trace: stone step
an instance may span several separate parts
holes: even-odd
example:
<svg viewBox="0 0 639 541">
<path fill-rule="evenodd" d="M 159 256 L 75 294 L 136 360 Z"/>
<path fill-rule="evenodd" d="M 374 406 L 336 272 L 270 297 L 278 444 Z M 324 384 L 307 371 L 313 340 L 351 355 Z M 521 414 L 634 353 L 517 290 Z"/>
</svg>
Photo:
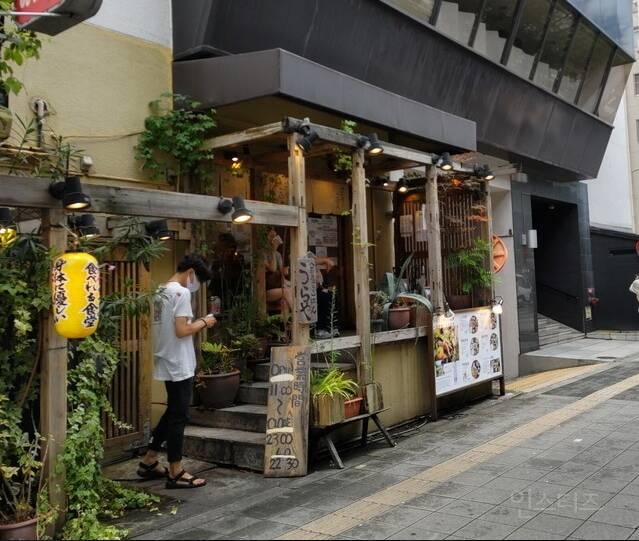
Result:
<svg viewBox="0 0 639 541">
<path fill-rule="evenodd" d="M 216 428 L 222 428 L 252 432 L 256 432 L 264 434 L 266 430 L 266 423 L 267 407 L 263 405 L 247 404 L 243 404 L 215 410 L 208 410 L 200 408 L 191 408 L 190 413 L 190 424 L 200 426 Z"/>
<path fill-rule="evenodd" d="M 562 336 L 558 336 L 550 337 L 543 339 L 541 337 L 539 342 L 541 348 L 542 347 L 553 344 L 557 344 L 567 342 L 569 342 L 583 338 L 583 334 L 579 333 L 571 334 Z"/>
<path fill-rule="evenodd" d="M 578 331 L 572 330 L 565 330 L 549 332 L 550 331 L 544 331 L 540 330 L 539 335 L 540 339 L 543 338 L 550 337 L 548 338 L 557 337 L 573 336 L 576 335 L 580 336 L 583 334 Z"/>
<path fill-rule="evenodd" d="M 265 434 L 252 432 L 219 428 L 188 426 L 185 431 L 184 446 L 184 454 L 188 457 L 224 465 L 229 465 L 251 470 L 262 472 L 264 459 L 265 445 Z"/>
<path fill-rule="evenodd" d="M 257 381 L 252 383 L 242 383 L 237 397 L 237 402 L 244 404 L 267 405 L 268 401 L 268 397 L 269 383 L 261 381 Z"/>
</svg>

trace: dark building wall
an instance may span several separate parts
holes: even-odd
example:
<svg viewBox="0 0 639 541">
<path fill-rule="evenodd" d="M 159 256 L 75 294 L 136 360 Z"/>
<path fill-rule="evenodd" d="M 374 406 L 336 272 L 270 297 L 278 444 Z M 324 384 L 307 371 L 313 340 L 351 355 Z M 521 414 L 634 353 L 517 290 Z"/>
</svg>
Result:
<svg viewBox="0 0 639 541">
<path fill-rule="evenodd" d="M 536 198 L 541 198 L 549 202 L 555 201 L 576 206 L 577 212 L 578 248 L 573 247 L 579 254 L 579 270 L 576 272 L 574 263 L 565 266 L 561 258 L 556 262 L 556 272 L 559 280 L 563 280 L 562 273 L 567 273 L 572 281 L 578 281 L 579 315 L 583 309 L 587 288 L 594 286 L 594 278 L 590 238 L 587 185 L 580 183 L 572 183 L 566 184 L 540 180 L 529 180 L 529 182 L 512 182 L 513 227 L 517 293 L 518 297 L 518 311 L 520 331 L 520 349 L 522 353 L 539 349 L 537 317 L 537 282 L 534 250 L 522 244 L 522 236 L 530 229 L 534 229 L 533 212 L 533 203 Z M 556 281 L 557 288 L 565 288 L 567 281 Z M 537 212 L 537 220 L 545 220 Z M 574 321 L 580 322 L 579 317 L 575 317 Z M 575 328 L 583 330 L 580 324 Z M 571 283 L 567 290 L 572 291 Z"/>
<path fill-rule="evenodd" d="M 628 289 L 630 284 L 639 270 L 639 258 L 635 249 L 635 243 L 639 240 L 639 236 L 592 228 L 591 233 L 596 295 L 600 301 L 593 309 L 593 321 L 595 329 L 602 330 L 639 330 L 639 314 L 637 310 L 639 305 L 635 296 Z"/>
<path fill-rule="evenodd" d="M 596 177 L 611 131 L 607 124 L 533 85 L 459 44 L 377 0 L 259 0 L 192 0 L 174 4 L 174 50 L 176 59 L 215 54 L 232 54 L 276 48 L 281 48 L 379 87 L 476 122 L 478 150 L 522 164 L 527 171 L 538 171 L 546 178 L 562 181 Z"/>
</svg>

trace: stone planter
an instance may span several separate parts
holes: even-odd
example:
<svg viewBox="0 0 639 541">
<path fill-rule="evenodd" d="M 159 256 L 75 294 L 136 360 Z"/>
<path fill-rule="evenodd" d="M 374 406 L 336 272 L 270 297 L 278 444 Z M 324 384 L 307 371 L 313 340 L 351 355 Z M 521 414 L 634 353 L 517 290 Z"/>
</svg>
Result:
<svg viewBox="0 0 639 541">
<path fill-rule="evenodd" d="M 37 540 L 37 517 L 23 522 L 10 524 L 0 525 L 0 541 L 29 540 Z"/>
<path fill-rule="evenodd" d="M 240 371 L 236 370 L 226 374 L 204 375 L 197 375 L 198 382 L 197 386 L 198 394 L 202 406 L 208 409 L 219 409 L 231 406 L 234 402 L 240 387 Z"/>
</svg>

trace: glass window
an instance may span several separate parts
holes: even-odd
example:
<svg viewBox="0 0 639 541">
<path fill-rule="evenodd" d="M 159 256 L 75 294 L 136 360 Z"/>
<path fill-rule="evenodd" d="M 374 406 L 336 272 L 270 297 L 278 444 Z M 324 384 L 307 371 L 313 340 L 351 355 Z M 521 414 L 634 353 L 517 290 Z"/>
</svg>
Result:
<svg viewBox="0 0 639 541">
<path fill-rule="evenodd" d="M 638 143 L 639 141 L 639 120 L 636 120 L 636 136 Z"/>
<path fill-rule="evenodd" d="M 440 9 L 437 19 L 436 26 L 439 30 L 450 37 L 467 45 L 470 39 L 473 27 L 481 5 L 481 0 L 443 0 Z"/>
<path fill-rule="evenodd" d="M 606 70 L 613 50 L 613 46 L 607 39 L 600 35 L 597 40 L 591 59 L 588 66 L 584 82 L 579 96 L 578 103 L 579 107 L 590 113 L 594 112 L 598 99 L 600 95 Z"/>
<path fill-rule="evenodd" d="M 639 73 L 635 73 L 634 76 L 634 91 L 635 95 L 639 95 Z"/>
<path fill-rule="evenodd" d="M 572 34 L 575 18 L 572 12 L 558 4 L 552 12 L 545 40 L 535 71 L 533 80 L 538 84 L 549 90 L 553 90 L 559 71 L 563 65 L 570 39 Z"/>
<path fill-rule="evenodd" d="M 516 73 L 522 77 L 529 78 L 534 62 L 535 57 L 539 51 L 548 14 L 550 7 L 550 0 L 528 0 L 525 4 L 520 24 L 508 60 L 507 66 Z"/>
<path fill-rule="evenodd" d="M 506 43 L 511 34 L 513 18 L 517 3 L 511 0 L 486 0 L 481 16 L 473 46 L 478 51 L 495 61 L 501 62 L 502 54 Z"/>
<path fill-rule="evenodd" d="M 581 21 L 580 21 L 577 27 L 565 64 L 564 69 L 561 75 L 561 82 L 559 87 L 558 94 L 565 99 L 571 102 L 575 102 L 580 87 L 583 80 L 588 62 L 592 53 L 596 38 L 596 34 L 592 27 Z"/>
<path fill-rule="evenodd" d="M 423 22 L 430 22 L 433 11 L 435 0 L 388 0 L 390 4 L 395 6 L 404 12 Z"/>
<path fill-rule="evenodd" d="M 598 110 L 598 114 L 605 122 L 613 123 L 619 103 L 623 95 L 625 89 L 625 85 L 631 69 L 632 65 L 627 63 L 627 57 L 619 49 L 615 54 L 610 72 L 607 79 Z"/>
</svg>

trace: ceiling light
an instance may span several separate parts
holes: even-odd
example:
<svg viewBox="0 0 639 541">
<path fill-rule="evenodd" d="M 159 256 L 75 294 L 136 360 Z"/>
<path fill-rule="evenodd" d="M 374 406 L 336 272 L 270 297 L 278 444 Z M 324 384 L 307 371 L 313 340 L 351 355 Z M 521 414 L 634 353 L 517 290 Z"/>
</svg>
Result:
<svg viewBox="0 0 639 541">
<path fill-rule="evenodd" d="M 442 170 L 449 171 L 453 169 L 453 164 L 450 157 L 450 153 L 446 152 L 445 152 L 439 157 L 438 162 L 438 164 L 441 168 Z"/>
<path fill-rule="evenodd" d="M 61 199 L 65 209 L 72 210 L 81 210 L 91 207 L 91 198 L 87 194 L 83 193 L 80 177 L 75 176 L 73 177 L 67 177 L 63 180 L 53 182 L 49 187 L 50 194 L 57 199 Z"/>
<path fill-rule="evenodd" d="M 146 223 L 146 230 L 149 235 L 158 240 L 165 241 L 173 238 L 173 233 L 169 230 L 167 220 L 157 220 L 150 222 Z"/>
<path fill-rule="evenodd" d="M 376 155 L 384 153 L 384 149 L 380 142 L 376 133 L 371 133 L 368 137 L 369 142 L 371 146 L 367 149 L 369 154 Z"/>
<path fill-rule="evenodd" d="M 68 220 L 71 227 L 76 230 L 80 237 L 87 238 L 92 238 L 100 235 L 100 231 L 95 222 L 95 216 L 91 214 L 83 214 L 79 216 L 71 216 Z"/>
<path fill-rule="evenodd" d="M 400 193 L 406 193 L 408 190 L 408 186 L 405 179 L 403 177 L 399 180 L 398 184 L 398 188 L 397 188 Z"/>
<path fill-rule="evenodd" d="M 484 166 L 475 165 L 474 170 L 474 174 L 483 180 L 488 180 L 486 181 L 494 180 L 495 176 L 487 164 L 483 165 Z"/>
</svg>

